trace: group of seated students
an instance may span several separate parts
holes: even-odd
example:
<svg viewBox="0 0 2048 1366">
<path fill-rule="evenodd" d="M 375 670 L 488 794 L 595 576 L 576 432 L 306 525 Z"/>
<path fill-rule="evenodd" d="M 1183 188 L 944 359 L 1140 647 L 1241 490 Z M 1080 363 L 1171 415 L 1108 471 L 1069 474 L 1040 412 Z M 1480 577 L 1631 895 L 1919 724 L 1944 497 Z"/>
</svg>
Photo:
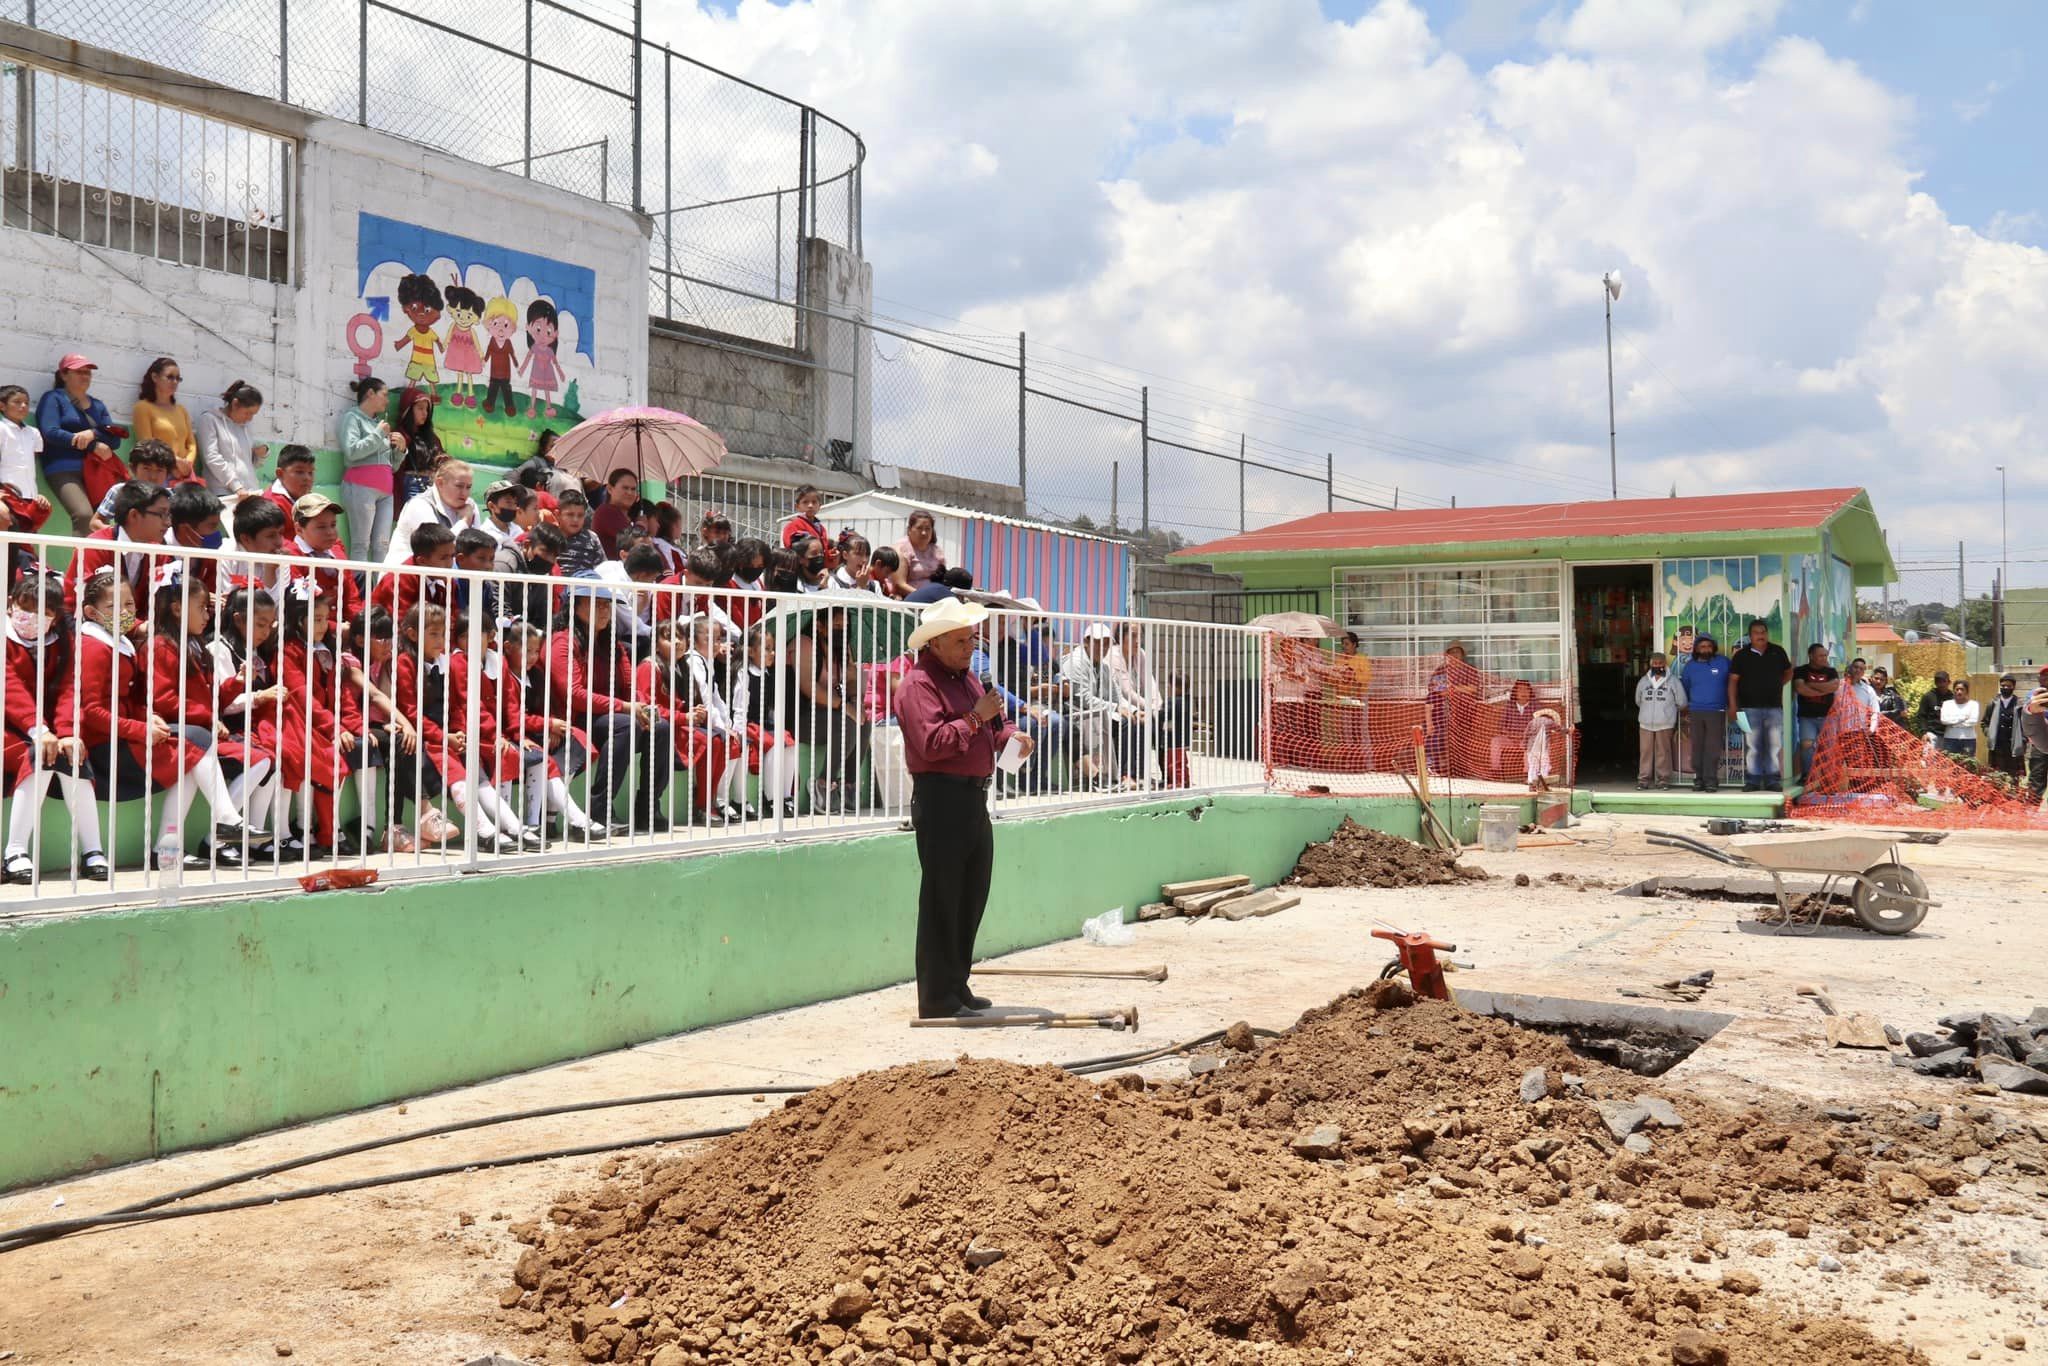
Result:
<svg viewBox="0 0 2048 1366">
<path fill-rule="evenodd" d="M 428 520 L 413 527 L 401 566 L 367 573 L 342 568 L 337 504 L 309 487 L 297 497 L 244 496 L 230 508 L 198 482 L 163 486 L 147 449 L 99 510 L 103 521 L 60 573 L 22 542 L 12 548 L 5 691 L 6 881 L 35 882 L 38 862 L 102 882 L 110 875 L 100 804 L 165 792 L 147 860 L 153 868 L 239 867 L 444 844 L 460 831 L 433 803 L 445 796 L 487 849 L 508 852 L 671 829 L 666 791 L 676 770 L 690 770 L 696 816 L 722 824 L 795 809 L 795 739 L 776 723 L 776 648 L 758 598 L 633 594 L 628 586 L 661 582 L 707 589 L 786 585 L 795 555 L 754 542 L 698 546 L 674 562 L 637 526 L 615 537 L 623 556 L 568 577 L 563 566 L 587 531 L 575 492 L 562 492 L 556 522 L 538 521 L 533 490 L 514 482 L 492 486 L 485 502 L 495 533 Z M 69 812 L 75 859 L 38 848 L 36 828 L 53 783 Z M 195 795 L 206 796 L 212 827 L 190 841 L 184 823 Z M 516 584 L 493 578 L 473 605 L 465 570 L 521 574 Z M 760 774 L 760 809 L 744 805 L 737 780 Z M 640 776 L 624 824 L 612 814 L 636 767 Z M 567 784 L 587 769 L 588 813 Z M 337 819 L 352 783 L 357 820 Z M 190 557 L 151 549 L 162 545 L 220 553 Z M 480 689 L 464 651 L 479 643 Z M 386 770 L 382 808 L 373 777 Z M 282 565 L 237 556 L 286 556 Z"/>
<path fill-rule="evenodd" d="M 348 570 L 337 502 L 314 489 L 314 458 L 302 447 L 282 447 L 268 491 L 220 497 L 196 480 L 178 481 L 171 452 L 145 440 L 129 453 L 130 476 L 99 501 L 86 546 L 58 573 L 26 542 L 12 547 L 5 697 L 6 881 L 33 883 L 39 865 L 102 881 L 110 874 L 100 804 L 168 792 L 149 842 L 151 867 L 246 867 L 447 845 L 469 823 L 481 848 L 509 852 L 670 830 L 670 778 L 689 773 L 691 820 L 716 826 L 798 811 L 798 740 L 813 750 L 811 810 L 863 811 L 874 794 L 861 766 L 874 727 L 889 722 L 889 679 L 855 639 L 875 624 L 841 608 L 806 613 L 792 630 L 762 621 L 770 601 L 741 592 L 872 594 L 918 604 L 973 585 L 965 570 L 947 567 L 925 512 L 895 548 L 824 532 L 816 489 L 800 488 L 778 544 L 734 536 L 729 520 L 710 509 L 687 550 L 674 505 L 643 500 L 631 472 L 580 482 L 536 457 L 471 501 L 473 470 L 444 458 L 397 519 L 402 534 L 381 570 Z M 1043 789 L 1056 762 L 1070 762 L 1080 786 L 1186 785 L 1186 698 L 1161 695 L 1138 631 L 1095 624 L 1068 650 L 1043 621 L 993 629 L 974 666 L 1039 744 L 1016 789 Z M 41 848 L 35 830 L 53 785 L 68 809 L 75 854 Z M 193 840 L 184 824 L 194 795 L 206 796 L 212 826 Z M 625 822 L 615 816 L 636 771 Z M 586 811 L 569 786 L 583 774 Z"/>
</svg>

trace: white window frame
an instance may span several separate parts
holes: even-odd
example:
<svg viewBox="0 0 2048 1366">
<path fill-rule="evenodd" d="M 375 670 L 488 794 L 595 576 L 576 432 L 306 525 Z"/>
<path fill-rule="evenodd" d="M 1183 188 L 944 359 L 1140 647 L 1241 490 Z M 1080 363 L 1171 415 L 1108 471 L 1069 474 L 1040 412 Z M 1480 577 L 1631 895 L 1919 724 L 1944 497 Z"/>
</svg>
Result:
<svg viewBox="0 0 2048 1366">
<path fill-rule="evenodd" d="M 1495 640 L 1552 637 L 1557 643 L 1555 678 L 1532 681 L 1563 686 L 1575 681 L 1571 648 L 1569 572 L 1573 565 L 1563 561 L 1519 559 L 1390 565 L 1339 565 L 1331 570 L 1332 614 L 1345 629 L 1357 632 L 1366 655 L 1434 655 L 1453 639 L 1464 642 L 1475 666 L 1489 669 Z M 1417 621 L 1417 576 L 1427 574 L 1486 572 L 1502 570 L 1523 572 L 1547 570 L 1554 576 L 1555 612 L 1549 617 L 1533 620 L 1494 622 L 1489 591 L 1481 579 L 1479 620 L 1451 623 Z M 1349 574 L 1400 575 L 1406 606 L 1400 625 L 1362 625 L 1351 618 Z"/>
</svg>

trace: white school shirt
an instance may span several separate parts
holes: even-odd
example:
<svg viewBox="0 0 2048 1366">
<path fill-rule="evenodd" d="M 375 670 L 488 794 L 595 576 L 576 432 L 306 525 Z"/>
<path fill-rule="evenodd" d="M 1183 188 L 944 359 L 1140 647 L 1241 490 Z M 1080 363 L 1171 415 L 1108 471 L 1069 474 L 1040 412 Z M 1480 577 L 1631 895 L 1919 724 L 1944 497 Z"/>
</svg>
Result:
<svg viewBox="0 0 2048 1366">
<path fill-rule="evenodd" d="M 19 425 L 0 417 L 0 483 L 10 486 L 23 496 L 36 496 L 39 459 L 43 447 L 42 433 L 33 425 Z"/>
<path fill-rule="evenodd" d="M 442 503 L 437 489 L 431 485 L 405 503 L 398 511 L 385 561 L 389 565 L 400 565 L 411 555 L 410 540 L 412 532 L 430 520 L 437 520 L 456 533 L 478 525 L 477 511 L 473 503 L 465 501 L 459 510 L 452 510 Z"/>
<path fill-rule="evenodd" d="M 706 710 L 705 729 L 713 735 L 724 736 L 736 733 L 733 715 L 725 698 L 720 694 L 713 677 L 709 660 L 693 649 L 685 653 L 684 660 L 691 682 L 690 706 L 703 705 Z"/>
</svg>

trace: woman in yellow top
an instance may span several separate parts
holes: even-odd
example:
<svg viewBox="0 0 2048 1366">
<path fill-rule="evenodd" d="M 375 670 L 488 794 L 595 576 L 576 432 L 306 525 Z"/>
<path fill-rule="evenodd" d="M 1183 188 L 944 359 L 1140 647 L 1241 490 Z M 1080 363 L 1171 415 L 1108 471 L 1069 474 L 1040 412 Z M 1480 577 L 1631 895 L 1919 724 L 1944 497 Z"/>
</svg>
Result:
<svg viewBox="0 0 2048 1366">
<path fill-rule="evenodd" d="M 179 365 L 172 357 L 158 357 L 148 368 L 141 382 L 140 396 L 134 408 L 133 434 L 135 442 L 158 439 L 170 448 L 175 460 L 173 481 L 183 482 L 193 477 L 197 448 L 188 412 L 176 399 L 181 377 Z"/>
<path fill-rule="evenodd" d="M 1340 664 L 1351 676 L 1340 687 L 1347 696 L 1364 697 L 1369 690 L 1373 675 L 1371 659 L 1361 652 L 1359 637 L 1354 631 L 1345 631 L 1340 639 L 1337 648 Z"/>
</svg>

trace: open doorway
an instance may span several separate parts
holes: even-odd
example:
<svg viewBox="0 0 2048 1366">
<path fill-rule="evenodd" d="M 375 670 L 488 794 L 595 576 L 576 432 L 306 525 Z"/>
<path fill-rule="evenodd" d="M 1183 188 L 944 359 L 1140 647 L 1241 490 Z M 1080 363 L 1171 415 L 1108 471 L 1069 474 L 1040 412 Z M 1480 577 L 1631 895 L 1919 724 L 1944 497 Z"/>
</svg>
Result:
<svg viewBox="0 0 2048 1366">
<path fill-rule="evenodd" d="M 1636 715 L 1633 697 L 1635 684 L 1647 667 L 1649 657 L 1658 647 L 1653 568 L 1648 564 L 1574 566 L 1573 573 L 1573 625 L 1580 724 L 1579 758 L 1575 780 L 1580 783 L 1634 779 L 1637 764 Z"/>
</svg>

